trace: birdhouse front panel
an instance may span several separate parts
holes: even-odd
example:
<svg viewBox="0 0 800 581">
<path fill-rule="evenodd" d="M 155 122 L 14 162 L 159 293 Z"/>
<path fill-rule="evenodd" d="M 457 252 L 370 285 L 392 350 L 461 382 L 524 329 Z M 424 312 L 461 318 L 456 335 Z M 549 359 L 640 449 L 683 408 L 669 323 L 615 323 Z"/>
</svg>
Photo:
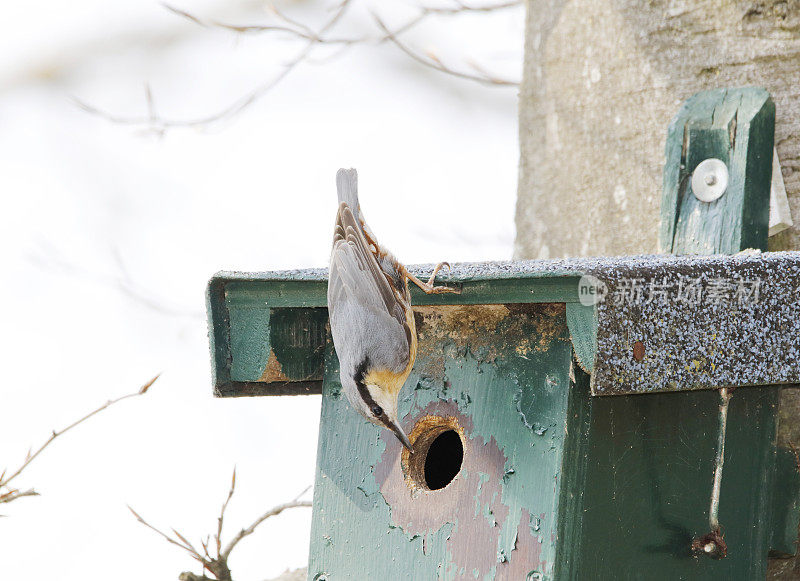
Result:
<svg viewBox="0 0 800 581">
<path fill-rule="evenodd" d="M 313 579 L 551 579 L 557 553 L 561 483 L 565 450 L 574 436 L 566 430 L 574 389 L 571 385 L 572 352 L 564 303 L 425 306 L 414 308 L 419 342 L 416 365 L 400 396 L 399 418 L 416 451 L 411 455 L 391 432 L 369 423 L 351 409 L 342 396 L 338 365 L 331 343 L 327 344 L 309 575 Z"/>
</svg>

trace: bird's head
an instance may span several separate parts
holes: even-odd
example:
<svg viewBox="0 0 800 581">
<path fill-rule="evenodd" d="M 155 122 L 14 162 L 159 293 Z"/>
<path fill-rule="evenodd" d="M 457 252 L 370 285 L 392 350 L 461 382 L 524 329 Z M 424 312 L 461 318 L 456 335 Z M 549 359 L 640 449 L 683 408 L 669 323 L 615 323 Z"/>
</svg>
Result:
<svg viewBox="0 0 800 581">
<path fill-rule="evenodd" d="M 343 384 L 344 390 L 352 406 L 363 416 L 372 423 L 390 430 L 410 452 L 414 451 L 411 442 L 399 423 L 397 413 L 398 394 L 406 378 L 388 371 L 371 371 L 363 374 L 356 373 L 349 381 Z"/>
</svg>

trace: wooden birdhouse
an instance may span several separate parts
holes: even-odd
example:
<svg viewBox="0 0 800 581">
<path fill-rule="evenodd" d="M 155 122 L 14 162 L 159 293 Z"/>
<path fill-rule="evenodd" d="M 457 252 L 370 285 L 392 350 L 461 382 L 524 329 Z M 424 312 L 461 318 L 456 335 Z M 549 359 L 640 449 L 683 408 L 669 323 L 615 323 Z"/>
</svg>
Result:
<svg viewBox="0 0 800 581">
<path fill-rule="evenodd" d="M 556 579 L 763 579 L 768 553 L 793 554 L 798 524 L 798 478 L 794 455 L 775 446 L 779 386 L 800 382 L 800 253 L 735 253 L 746 248 L 766 249 L 775 110 L 764 90 L 745 89 L 702 93 L 689 100 L 669 129 L 660 239 L 664 250 L 715 256 L 659 256 L 461 264 L 440 280 L 461 289 L 460 294 L 428 295 L 412 292 L 419 342 L 416 364 L 400 395 L 399 417 L 417 452 L 410 455 L 392 434 L 363 420 L 341 395 L 338 362 L 327 325 L 325 269 L 260 273 L 219 273 L 209 283 L 208 302 L 215 391 L 218 396 L 323 394 L 309 569 L 309 580 Z M 414 273 L 423 278 L 431 269 L 420 266 Z"/>
</svg>

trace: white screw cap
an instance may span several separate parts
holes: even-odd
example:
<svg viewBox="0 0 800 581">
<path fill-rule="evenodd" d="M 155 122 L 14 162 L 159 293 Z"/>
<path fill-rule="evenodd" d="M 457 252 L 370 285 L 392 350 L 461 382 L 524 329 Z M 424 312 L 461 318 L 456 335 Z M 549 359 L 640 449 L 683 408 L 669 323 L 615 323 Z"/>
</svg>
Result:
<svg viewBox="0 0 800 581">
<path fill-rule="evenodd" d="M 715 158 L 710 158 L 701 162 L 695 169 L 692 175 L 691 182 L 692 190 L 696 198 L 703 202 L 711 202 L 716 200 L 724 194 L 728 186 L 729 180 L 729 174 L 726 166 L 724 162 Z"/>
</svg>

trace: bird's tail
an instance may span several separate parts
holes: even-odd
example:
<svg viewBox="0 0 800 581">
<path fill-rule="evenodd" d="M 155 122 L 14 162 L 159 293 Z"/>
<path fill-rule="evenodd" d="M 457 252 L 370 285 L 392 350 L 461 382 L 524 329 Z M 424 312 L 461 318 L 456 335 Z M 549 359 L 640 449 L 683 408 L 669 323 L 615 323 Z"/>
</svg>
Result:
<svg viewBox="0 0 800 581">
<path fill-rule="evenodd" d="M 356 169 L 345 169 L 343 168 L 338 170 L 336 179 L 337 183 L 338 197 L 339 203 L 344 202 L 348 205 L 358 221 L 360 220 L 360 210 L 358 198 L 358 177 Z"/>
</svg>

